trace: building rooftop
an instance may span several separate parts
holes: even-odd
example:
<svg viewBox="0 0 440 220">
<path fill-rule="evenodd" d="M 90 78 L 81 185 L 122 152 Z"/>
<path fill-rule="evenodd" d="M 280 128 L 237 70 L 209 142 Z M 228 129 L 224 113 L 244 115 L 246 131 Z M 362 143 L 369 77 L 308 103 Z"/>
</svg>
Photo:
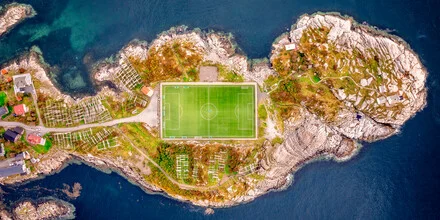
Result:
<svg viewBox="0 0 440 220">
<path fill-rule="evenodd" d="M 152 97 L 154 93 L 154 91 L 151 87 L 143 86 L 141 90 L 142 93 L 150 97 Z"/>
<path fill-rule="evenodd" d="M 8 167 L 12 164 L 16 164 L 24 160 L 29 158 L 30 157 L 28 152 L 26 151 L 21 153 L 20 153 L 15 156 L 16 157 L 6 159 L 4 160 L 0 160 L 0 168 L 4 168 Z"/>
<path fill-rule="evenodd" d="M 9 113 L 9 111 L 7 107 L 6 106 L 2 106 L 1 108 L 0 106 L 0 117 Z"/>
<path fill-rule="evenodd" d="M 7 167 L 0 168 L 0 177 L 5 177 L 18 174 L 22 174 L 26 173 L 26 167 L 25 163 L 20 163 Z"/>
<path fill-rule="evenodd" d="M 45 139 L 37 135 L 33 134 L 29 134 L 27 138 L 28 142 L 30 142 L 32 144 L 37 144 L 44 145 L 45 143 Z"/>
<path fill-rule="evenodd" d="M 11 142 L 15 142 L 18 138 L 19 134 L 15 132 L 12 130 L 8 129 L 3 135 L 4 139 Z"/>
<path fill-rule="evenodd" d="M 31 75 L 29 74 L 19 74 L 21 75 L 17 75 L 13 76 L 14 86 L 14 92 L 17 93 L 21 92 L 22 93 L 34 93 L 34 90 L 32 82 Z"/>
<path fill-rule="evenodd" d="M 27 112 L 27 108 L 25 104 L 20 104 L 13 107 L 13 109 L 15 114 L 20 116 L 25 114 Z"/>
<path fill-rule="evenodd" d="M 19 126 L 16 127 L 12 129 L 15 133 L 19 134 L 23 134 L 24 130 L 22 127 L 17 127 Z"/>
<path fill-rule="evenodd" d="M 285 45 L 285 48 L 287 51 L 296 49 L 296 44 L 292 43 L 292 44 Z"/>
</svg>

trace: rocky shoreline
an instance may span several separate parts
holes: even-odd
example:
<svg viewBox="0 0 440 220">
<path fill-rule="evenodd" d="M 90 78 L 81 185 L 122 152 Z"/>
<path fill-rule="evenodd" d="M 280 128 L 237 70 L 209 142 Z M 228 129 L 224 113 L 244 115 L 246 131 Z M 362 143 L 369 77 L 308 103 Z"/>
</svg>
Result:
<svg viewBox="0 0 440 220">
<path fill-rule="evenodd" d="M 4 210 L 0 211 L 0 218 L 6 220 L 10 220 L 14 219 L 21 220 L 30 220 L 53 219 L 75 219 L 75 207 L 71 204 L 67 202 L 58 199 L 47 197 L 49 198 L 42 198 L 36 201 L 28 200 L 21 201 L 14 205 L 14 207 L 11 212 Z"/>
<path fill-rule="evenodd" d="M 325 27 L 329 29 L 329 40 L 343 50 L 349 51 L 355 48 L 361 51 L 366 51 L 368 47 L 380 48 L 379 56 L 390 56 L 396 64 L 393 73 L 401 78 L 407 103 L 401 111 L 392 117 L 383 118 L 374 113 L 355 108 L 350 102 L 340 97 L 345 104 L 334 123 L 329 123 L 303 107 L 298 107 L 298 114 L 283 121 L 283 130 L 275 125 L 272 131 L 283 136 L 283 143 L 273 145 L 267 140 L 263 147 L 263 158 L 259 161 L 256 173 L 265 177 L 260 182 L 250 183 L 250 189 L 244 194 L 224 202 L 214 202 L 206 200 L 188 200 L 179 196 L 172 196 L 175 199 L 206 207 L 227 207 L 249 202 L 266 193 L 288 187 L 293 180 L 293 174 L 306 164 L 319 159 L 332 159 L 338 161 L 348 160 L 359 151 L 362 142 L 372 142 L 386 138 L 399 132 L 401 126 L 425 106 L 427 91 L 425 84 L 427 73 L 420 60 L 403 40 L 362 24 L 358 24 L 351 18 L 332 13 L 328 14 L 317 13 L 312 15 L 303 15 L 292 28 L 290 32 L 282 35 L 274 42 L 270 59 L 271 64 L 274 59 L 287 44 L 298 43 L 305 29 L 311 27 Z M 147 59 L 147 52 L 173 40 L 191 41 L 203 56 L 203 62 L 223 65 L 243 76 L 246 81 L 256 81 L 262 88 L 268 76 L 277 75 L 269 62 L 262 62 L 255 65 L 244 55 L 239 53 L 233 40 L 228 34 L 212 32 L 191 31 L 182 26 L 163 33 L 155 40 L 149 44 L 141 41 L 132 41 L 117 54 L 113 60 L 102 61 L 94 67 L 94 79 L 98 82 L 109 81 L 118 69 L 123 57 L 135 57 L 141 60 Z M 147 183 L 141 175 L 132 169 L 129 163 L 121 159 L 103 158 L 92 155 L 83 155 L 59 150 L 53 154 L 49 153 L 36 172 L 13 181 L 1 180 L 3 184 L 10 184 L 36 178 L 40 175 L 47 175 L 59 170 L 69 161 L 78 160 L 98 168 L 114 170 L 149 193 L 163 193 L 162 189 Z M 47 86 L 42 89 L 42 93 L 74 101 L 70 96 L 62 94 L 50 81 L 37 53 L 33 52 L 30 56 L 18 59 L 18 61 L 9 65 L 14 67 L 27 66 L 36 70 L 35 76 Z M 276 124 L 274 114 L 269 114 L 266 124 Z M 239 177 L 240 181 L 247 181 L 246 177 Z M 389 89 L 393 89 L 392 81 Z M 275 135 L 267 139 L 273 139 Z"/>
<path fill-rule="evenodd" d="M 15 26 L 19 23 L 28 18 L 35 16 L 36 14 L 35 10 L 29 5 L 23 4 L 14 3 L 4 6 L 3 10 L 0 6 L 0 37 L 8 32 Z"/>
<path fill-rule="evenodd" d="M 273 153 L 266 154 L 266 158 L 261 161 L 261 168 L 258 173 L 266 176 L 265 180 L 258 184 L 254 193 L 253 197 L 257 197 L 289 183 L 290 175 L 298 170 L 305 164 L 318 158 L 332 159 L 338 161 L 344 161 L 349 159 L 359 151 L 360 147 L 359 142 L 365 141 L 372 142 L 386 138 L 399 132 L 400 128 L 403 123 L 425 107 L 426 103 L 427 90 L 424 86 L 428 73 L 417 56 L 402 39 L 395 36 L 391 36 L 368 26 L 356 23 L 352 17 L 344 17 L 336 13 L 318 13 L 311 15 L 303 15 L 291 29 L 290 33 L 282 35 L 274 44 L 271 59 L 286 45 L 292 43 L 298 43 L 303 30 L 310 26 L 326 26 L 330 28 L 329 39 L 331 35 L 338 45 L 363 46 L 354 42 L 358 39 L 362 39 L 365 45 L 377 44 L 386 48 L 400 48 L 393 50 L 388 50 L 397 62 L 402 64 L 395 71 L 403 77 L 403 72 L 408 72 L 414 76 L 408 83 L 415 91 L 408 107 L 397 120 L 378 120 L 371 116 L 347 109 L 340 114 L 341 120 L 334 124 L 327 124 L 315 116 L 303 109 L 299 120 L 294 117 L 284 122 L 285 130 L 284 137 L 285 142 L 273 148 L 269 146 L 265 149 Z M 362 119 L 357 119 L 355 114 L 362 114 Z M 346 41 L 354 41 L 350 44 Z"/>
</svg>

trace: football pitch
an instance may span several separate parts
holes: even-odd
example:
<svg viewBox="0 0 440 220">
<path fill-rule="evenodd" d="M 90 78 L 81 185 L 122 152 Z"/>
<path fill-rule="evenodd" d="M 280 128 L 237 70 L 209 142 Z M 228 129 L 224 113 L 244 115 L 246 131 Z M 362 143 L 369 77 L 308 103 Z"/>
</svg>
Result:
<svg viewBox="0 0 440 220">
<path fill-rule="evenodd" d="M 250 83 L 232 84 L 228 83 L 161 83 L 161 137 L 165 139 L 252 139 L 256 138 L 256 83 Z"/>
</svg>

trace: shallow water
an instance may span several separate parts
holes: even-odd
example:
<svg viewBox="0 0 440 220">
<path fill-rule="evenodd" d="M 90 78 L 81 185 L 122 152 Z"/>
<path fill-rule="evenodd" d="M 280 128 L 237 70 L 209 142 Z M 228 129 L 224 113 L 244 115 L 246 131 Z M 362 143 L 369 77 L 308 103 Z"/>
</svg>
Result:
<svg viewBox="0 0 440 220">
<path fill-rule="evenodd" d="M 124 1 L 108 0 L 29 0 L 21 2 L 32 4 L 38 12 L 37 16 L 19 25 L 0 41 L 0 63 L 13 57 L 36 44 L 42 49 L 46 61 L 59 69 L 55 74 L 62 90 L 73 94 L 94 92 L 90 80 L 88 69 L 93 62 L 112 55 L 133 38 L 150 41 L 159 33 L 177 25 L 219 30 L 233 33 L 244 52 L 252 58 L 268 57 L 272 42 L 303 14 L 318 11 L 336 11 L 353 16 L 359 22 L 365 21 L 384 29 L 388 29 L 405 39 L 418 54 L 430 73 L 427 83 L 429 89 L 428 106 L 404 126 L 401 134 L 380 142 L 369 144 L 352 160 L 342 163 L 324 161 L 308 165 L 295 175 L 295 183 L 285 191 L 268 194 L 248 204 L 226 209 L 219 209 L 209 218 L 222 219 L 285 219 L 289 218 L 306 219 L 382 219 L 389 218 L 412 219 L 439 218 L 440 172 L 440 145 L 438 141 L 440 137 L 440 72 L 438 51 L 440 51 L 440 16 L 437 11 L 440 6 L 440 2 L 433 0 L 412 1 L 408 0 L 394 1 L 377 0 L 363 1 L 348 0 L 274 1 L 218 0 L 166 1 L 128 0 Z M 66 199 L 58 190 L 65 183 L 81 182 L 83 188 L 82 195 L 76 200 L 71 201 L 77 208 L 78 219 L 203 218 L 203 209 L 174 201 L 159 195 L 148 195 L 116 174 L 106 174 L 84 165 L 71 165 L 60 173 L 13 189 L 5 189 L 8 193 L 3 198 L 6 203 L 20 198 L 53 195 Z"/>
</svg>

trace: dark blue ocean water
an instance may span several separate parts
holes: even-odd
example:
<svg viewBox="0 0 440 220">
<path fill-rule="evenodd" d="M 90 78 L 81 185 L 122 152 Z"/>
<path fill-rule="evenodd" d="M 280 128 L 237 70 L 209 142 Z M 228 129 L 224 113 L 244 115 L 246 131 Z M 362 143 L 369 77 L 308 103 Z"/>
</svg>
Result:
<svg viewBox="0 0 440 220">
<path fill-rule="evenodd" d="M 11 58 L 36 44 L 42 49 L 46 61 L 54 67 L 55 78 L 63 91 L 74 93 L 94 93 L 87 70 L 93 62 L 115 53 L 125 44 L 134 38 L 150 41 L 160 32 L 181 24 L 204 29 L 214 29 L 233 33 L 242 49 L 251 58 L 266 57 L 275 38 L 291 26 L 301 14 L 319 11 L 337 11 L 352 16 L 358 21 L 389 29 L 406 40 L 418 54 L 430 73 L 427 83 L 429 89 L 428 106 L 403 127 L 401 134 L 380 142 L 365 145 L 360 154 L 348 162 L 340 163 L 325 161 L 308 165 L 295 174 L 295 183 L 285 191 L 268 194 L 251 203 L 226 209 L 219 209 L 209 218 L 222 219 L 431 219 L 440 219 L 440 55 L 440 0 L 332 0 L 311 0 L 307 1 L 289 0 L 266 1 L 262 0 L 182 0 L 178 1 L 144 0 L 26 0 L 21 2 L 32 4 L 39 15 L 19 25 L 0 41 L 0 63 Z M 157 195 L 148 195 L 116 174 L 106 174 L 84 165 L 71 165 L 58 174 L 11 189 L 5 189 L 8 193 L 2 199 L 7 202 L 22 198 L 52 195 L 67 199 L 55 189 L 62 188 L 63 183 L 72 184 L 79 181 L 83 187 L 82 194 L 78 199 L 70 201 L 76 206 L 78 219 L 143 219 L 174 218 L 181 219 L 204 218 L 202 209 Z"/>
</svg>

